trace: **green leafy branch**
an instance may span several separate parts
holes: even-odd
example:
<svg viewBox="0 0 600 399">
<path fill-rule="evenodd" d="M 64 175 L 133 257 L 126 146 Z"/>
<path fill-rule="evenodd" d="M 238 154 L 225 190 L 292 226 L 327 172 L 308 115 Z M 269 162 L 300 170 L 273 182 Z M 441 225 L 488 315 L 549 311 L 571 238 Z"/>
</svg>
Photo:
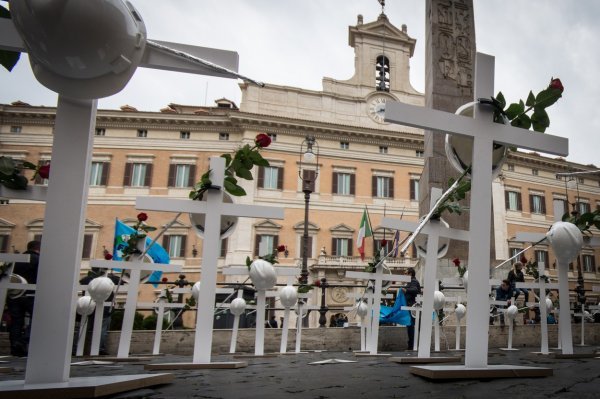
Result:
<svg viewBox="0 0 600 399">
<path fill-rule="evenodd" d="M 524 266 L 525 266 L 525 272 L 526 274 L 531 276 L 536 280 L 543 279 L 545 283 L 550 283 L 549 278 L 545 275 L 540 275 L 539 271 L 538 262 L 529 260 Z"/>
<path fill-rule="evenodd" d="M 146 238 L 149 232 L 157 230 L 157 228 L 146 224 L 147 216 L 145 213 L 138 214 L 136 225 L 132 226 L 135 231 L 134 233 L 130 234 L 127 242 L 127 246 L 122 250 L 122 255 L 125 260 L 129 260 L 132 255 L 141 255 L 142 251 L 138 247 L 139 241 L 143 242 Z"/>
<path fill-rule="evenodd" d="M 596 208 L 596 210 L 592 212 L 588 212 L 581 214 L 577 212 L 570 213 L 568 212 L 563 215 L 562 221 L 569 222 L 575 224 L 580 230 L 584 234 L 591 236 L 592 234 L 590 230 L 593 227 L 600 230 L 600 210 Z"/>
<path fill-rule="evenodd" d="M 550 126 L 550 119 L 545 109 L 554 104 L 561 96 L 564 89 L 560 80 L 552 78 L 548 87 L 535 95 L 530 91 L 526 101 L 521 100 L 517 103 L 511 103 L 508 107 L 502 92 L 498 92 L 497 96 L 491 98 L 492 104 L 495 108 L 493 118 L 494 122 L 503 123 L 508 120 L 512 126 L 529 130 L 532 126 L 534 131 L 544 133 L 546 129 Z M 533 110 L 531 117 L 528 113 Z"/>
<path fill-rule="evenodd" d="M 444 212 L 454 213 L 461 215 L 464 209 L 458 202 L 466 198 L 466 194 L 471 190 L 471 181 L 465 177 L 472 171 L 470 165 L 461 175 L 458 179 L 450 178 L 447 185 L 451 187 L 458 181 L 457 185 L 454 189 L 441 204 L 437 207 L 436 211 L 432 215 L 432 219 L 439 219 Z"/>
<path fill-rule="evenodd" d="M 39 172 L 39 167 L 30 162 L 15 160 L 10 157 L 4 156 L 0 156 L 0 183 L 10 189 L 23 190 L 27 188 L 28 180 L 22 173 L 23 170 L 34 170 L 35 173 L 31 180 L 35 179 Z"/>
<path fill-rule="evenodd" d="M 259 150 L 268 146 L 271 141 L 267 134 L 262 133 L 257 135 L 253 146 L 247 144 L 237 150 L 234 155 L 228 154 L 221 155 L 225 160 L 224 190 L 233 196 L 245 196 L 246 192 L 242 187 L 238 185 L 238 178 L 249 180 L 254 180 L 251 171 L 254 166 L 260 166 L 264 167 L 269 166 L 269 162 L 262 157 Z M 220 189 L 220 187 L 214 186 L 210 178 L 210 169 L 201 176 L 201 180 L 195 185 L 193 190 L 189 193 L 189 198 L 193 200 L 202 200 L 204 192 L 210 189 Z"/>
<path fill-rule="evenodd" d="M 278 258 L 278 253 L 286 251 L 285 250 L 285 245 L 278 245 L 276 249 L 274 249 L 271 253 L 266 255 L 260 256 L 258 258 L 266 261 L 274 265 L 278 263 L 279 263 Z M 246 261 L 246 265 L 249 271 L 253 260 L 249 257 L 247 255 Z"/>
</svg>

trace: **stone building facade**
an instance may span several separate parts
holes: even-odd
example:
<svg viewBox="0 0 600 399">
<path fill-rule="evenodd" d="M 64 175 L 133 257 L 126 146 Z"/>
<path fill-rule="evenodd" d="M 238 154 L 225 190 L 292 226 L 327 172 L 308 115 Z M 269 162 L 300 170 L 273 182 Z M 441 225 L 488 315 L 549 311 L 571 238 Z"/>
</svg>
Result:
<svg viewBox="0 0 600 399">
<path fill-rule="evenodd" d="M 393 233 L 378 227 L 383 215 L 417 221 L 419 213 L 419 181 L 423 168 L 423 132 L 417 129 L 384 123 L 381 110 L 387 100 L 423 105 L 424 97 L 410 86 L 409 67 L 415 44 L 404 25 L 399 30 L 382 14 L 377 21 L 364 24 L 360 15 L 356 25 L 349 27 L 349 45 L 355 49 L 355 76 L 345 81 L 324 77 L 322 92 L 268 84 L 263 88 L 243 83 L 241 107 L 226 99 L 217 100 L 214 107 L 170 104 L 158 112 L 146 112 L 127 105 L 118 110 L 99 110 L 97 116 L 81 272 L 87 272 L 90 259 L 102 258 L 105 250 L 112 251 L 115 220 L 133 221 L 137 212 L 134 207 L 135 196 L 186 198 L 192 186 L 208 168 L 208 157 L 232 152 L 241 145 L 252 142 L 257 133 L 268 133 L 273 143 L 262 152 L 271 166 L 254 172 L 255 180 L 241 182 L 248 196 L 235 198 L 236 202 L 285 208 L 285 220 L 241 219 L 232 235 L 222 241 L 218 267 L 244 264 L 247 256 L 254 257 L 262 239 L 272 248 L 281 243 L 288 249 L 279 258 L 281 268 L 301 265 L 304 222 L 304 195 L 299 174 L 300 146 L 307 135 L 316 138 L 319 150 L 319 171 L 310 200 L 308 260 L 311 281 L 325 277 L 329 283 L 341 286 L 327 290 L 326 301 L 332 313 L 352 304 L 347 286 L 355 283 L 344 278 L 345 270 L 362 270 L 366 265 L 357 254 L 356 238 L 363 209 L 368 206 L 375 240 L 368 239 L 367 257 L 372 256 L 384 238 L 391 244 Z M 555 178 L 558 172 L 590 170 L 595 171 L 594 167 L 522 152 L 509 153 L 502 173 L 493 186 L 495 224 L 496 264 L 524 245 L 511 241 L 517 231 L 546 231 L 554 220 L 554 204 L 564 200 L 592 209 L 600 206 L 600 175 L 586 175 L 576 180 L 576 186 L 565 189 L 565 180 Z M 51 161 L 52 132 L 56 111 L 54 107 L 33 106 L 18 102 L 0 105 L 0 154 L 39 163 Z M 42 234 L 44 203 L 2 199 L 0 206 L 0 251 L 24 251 L 26 242 Z M 201 280 L 202 262 L 202 239 L 198 237 L 187 215 L 182 215 L 166 233 L 162 243 L 170 253 L 173 263 L 181 264 L 189 281 Z M 581 261 L 587 289 L 598 282 L 597 249 L 586 247 L 582 252 Z M 556 275 L 552 250 L 541 244 L 526 254 L 547 262 L 551 275 Z M 387 263 L 394 273 L 417 264 L 416 254 L 411 249 L 405 258 L 390 259 Z M 149 212 L 149 224 L 159 227 L 167 224 L 174 215 Z M 148 285 L 141 294 L 144 299 L 154 299 L 160 290 Z M 440 275 L 456 274 L 449 260 L 442 260 Z M 244 281 L 244 278 L 220 275 L 220 282 Z M 313 289 L 311 303 L 320 305 L 320 293 Z M 319 314 L 313 312 L 309 324 L 316 327 Z M 165 275 L 174 282 L 177 273 Z M 572 270 L 573 285 L 578 274 Z M 590 291 L 590 301 L 598 301 Z M 506 267 L 496 273 L 508 273 Z"/>
</svg>

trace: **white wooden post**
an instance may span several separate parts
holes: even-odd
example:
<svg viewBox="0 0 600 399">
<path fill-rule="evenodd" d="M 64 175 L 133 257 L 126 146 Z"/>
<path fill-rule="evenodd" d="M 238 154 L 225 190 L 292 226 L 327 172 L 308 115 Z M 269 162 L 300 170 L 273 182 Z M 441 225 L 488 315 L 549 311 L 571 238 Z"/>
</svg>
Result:
<svg viewBox="0 0 600 399">
<path fill-rule="evenodd" d="M 544 278 L 541 276 L 545 276 L 545 266 L 544 262 L 538 262 L 539 281 L 536 283 L 516 283 L 516 288 L 520 288 L 539 289 L 540 292 L 538 305 L 540 310 L 541 338 L 541 348 L 540 352 L 543 354 L 549 354 L 548 339 L 547 314 L 546 301 L 546 289 L 559 289 L 559 284 L 546 283 Z M 528 302 L 526 305 L 529 306 Z"/>
<path fill-rule="evenodd" d="M 428 235 L 427 244 L 427 250 L 424 273 L 423 308 L 423 316 L 427 317 L 433 313 L 433 309 L 434 293 L 438 285 L 436 278 L 438 254 L 439 238 L 444 237 L 451 238 L 456 240 L 469 241 L 469 232 L 457 229 L 447 228 L 441 224 L 439 220 L 431 220 L 420 232 Z M 419 358 L 430 358 L 432 326 L 431 320 L 426 319 L 426 322 L 422 323 L 419 333 L 420 337 L 419 341 L 418 354 Z M 414 231 L 419 223 L 388 218 L 384 218 L 381 224 L 383 227 L 405 231 Z M 431 188 L 431 200 L 430 207 L 433 207 L 442 194 L 442 190 L 435 188 Z M 436 333 L 439 338 L 439 325 L 436 323 Z M 439 352 L 439 339 L 438 340 L 437 349 Z"/>
<path fill-rule="evenodd" d="M 416 333 L 414 337 L 412 351 L 418 351 L 419 345 L 419 338 L 420 334 L 419 333 L 421 326 L 421 314 L 423 310 L 422 305 L 422 297 L 417 300 L 413 306 L 401 306 L 401 310 L 415 311 L 415 322 L 414 328 Z"/>
<path fill-rule="evenodd" d="M 303 329 L 302 322 L 303 318 L 302 316 L 304 311 L 315 310 L 320 309 L 320 306 L 310 305 L 303 303 L 303 300 L 308 300 L 310 293 L 298 293 L 297 312 L 296 326 L 295 349 L 295 354 L 303 353 L 301 349 L 302 327 Z"/>
<path fill-rule="evenodd" d="M 379 324 L 381 301 L 382 296 L 381 294 L 383 281 L 402 282 L 406 282 L 410 281 L 410 277 L 403 275 L 384 275 L 383 272 L 384 266 L 382 262 L 373 273 L 349 271 L 346 272 L 346 277 L 349 278 L 368 280 L 374 280 L 373 309 L 372 307 L 371 325 L 372 325 L 370 337 L 367 343 L 367 349 L 371 355 L 377 355 L 378 345 Z"/>
<path fill-rule="evenodd" d="M 222 190 L 209 189 L 206 193 L 207 201 L 198 201 L 167 199 L 147 197 L 138 197 L 136 201 L 136 208 L 140 209 L 173 212 L 184 212 L 196 214 L 205 214 L 205 225 L 202 261 L 202 284 L 199 294 L 194 349 L 193 363 L 211 363 L 211 357 L 213 322 L 213 315 L 212 308 L 214 302 L 217 278 L 217 262 L 219 255 L 218 251 L 220 239 L 220 224 L 221 216 L 256 217 L 276 219 L 283 219 L 284 211 L 280 208 L 224 203 Z M 210 157 L 210 177 L 213 184 L 222 187 L 224 179 L 225 160 L 220 157 Z"/>
<path fill-rule="evenodd" d="M 256 313 L 255 356 L 264 356 L 264 343 L 265 313 L 267 292 L 263 290 L 256 290 L 256 296 L 257 300 L 256 307 Z M 232 266 L 222 270 L 222 275 L 240 275 L 245 276 L 249 275 L 249 269 L 245 266 Z M 298 275 L 300 271 L 298 268 L 282 267 L 275 267 L 276 274 L 279 276 L 294 276 Z M 272 292 L 269 296 L 276 296 L 277 292 Z"/>
<path fill-rule="evenodd" d="M 280 348 L 280 353 L 287 353 L 288 334 L 289 330 L 290 307 L 284 307 L 284 315 L 282 324 L 281 328 L 282 330 Z M 287 281 L 287 286 L 292 286 L 294 280 L 293 276 L 288 276 Z"/>
<path fill-rule="evenodd" d="M 482 106 L 475 107 L 474 118 L 465 117 L 417 106 L 387 101 L 384 121 L 404 125 L 432 130 L 436 132 L 456 134 L 473 138 L 473 149 L 472 180 L 470 214 L 470 227 L 469 264 L 489 265 L 490 259 L 492 158 L 493 142 L 563 156 L 568 155 L 568 140 L 558 137 L 494 123 L 492 119 L 492 110 Z M 465 356 L 465 367 L 487 368 L 488 338 L 489 325 L 487 319 L 488 305 L 483 299 L 487 297 L 487 281 L 489 274 L 489 267 L 476 267 L 469 274 L 469 288 L 468 292 L 469 316 L 467 320 L 467 346 Z M 477 52 L 476 59 L 475 98 L 489 98 L 495 94 L 493 89 L 494 57 Z"/>
<path fill-rule="evenodd" d="M 367 352 L 368 348 L 367 344 L 370 340 L 373 324 L 370 320 L 374 317 L 373 312 L 373 308 L 374 300 L 375 296 L 373 292 L 368 292 L 369 289 L 367 288 L 364 293 L 351 293 L 347 294 L 348 298 L 363 300 L 364 298 L 366 301 L 367 311 L 367 315 L 363 318 L 361 318 L 361 323 L 360 327 L 361 331 L 361 352 Z M 381 296 L 381 299 L 389 299 L 393 298 L 393 294 L 386 294 L 385 296 Z M 347 311 L 351 311 L 356 309 L 356 305 L 351 307 L 345 307 L 344 310 Z"/>
<path fill-rule="evenodd" d="M 8 290 L 16 288 L 15 283 L 10 283 L 10 276 L 13 272 L 14 265 L 11 265 L 7 271 L 5 276 L 0 279 L 0 309 L 4 309 L 6 302 L 6 298 Z M 0 262 L 10 263 L 14 263 L 19 262 L 28 263 L 30 258 L 28 254 L 0 253 Z M 35 284 L 29 284 L 32 288 L 27 289 L 35 289 Z M 17 287 L 21 287 L 20 283 Z"/>
<path fill-rule="evenodd" d="M 118 268 L 127 269 L 131 271 L 128 284 L 127 295 L 125 306 L 117 356 L 119 358 L 128 358 L 130 347 L 138 295 L 139 294 L 140 276 L 142 270 L 155 271 L 157 270 L 165 272 L 179 272 L 183 269 L 181 265 L 177 265 L 153 263 L 143 263 L 141 258 L 139 258 L 132 262 L 127 262 L 107 260 L 93 260 L 89 263 L 91 267 L 106 268 Z"/>
<path fill-rule="evenodd" d="M 112 306 L 113 304 L 112 302 L 108 302 L 100 303 L 97 302 L 94 317 L 94 324 L 92 334 L 92 339 L 90 351 L 91 356 L 99 356 L 100 343 L 101 339 L 102 327 L 104 308 Z M 114 294 L 118 293 L 127 292 L 127 286 L 123 285 L 119 285 L 114 287 Z M 87 289 L 86 285 L 83 289 Z"/>
</svg>

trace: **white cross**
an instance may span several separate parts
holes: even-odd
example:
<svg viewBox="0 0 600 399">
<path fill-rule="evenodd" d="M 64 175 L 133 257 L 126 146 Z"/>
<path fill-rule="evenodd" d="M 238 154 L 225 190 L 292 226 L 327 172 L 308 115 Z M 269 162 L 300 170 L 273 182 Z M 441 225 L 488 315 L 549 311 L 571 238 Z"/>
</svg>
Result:
<svg viewBox="0 0 600 399">
<path fill-rule="evenodd" d="M 44 227 L 38 278 L 40 282 L 36 295 L 36 304 L 32 321 L 32 330 L 25 379 L 25 384 L 63 383 L 69 380 L 74 321 L 74 294 L 81 262 L 84 224 L 88 193 L 89 179 L 97 105 L 97 99 L 76 100 L 59 93 L 54 128 L 52 154 L 52 176 L 48 188 L 44 220 Z M 196 63 L 183 62 L 181 57 L 174 57 L 146 46 L 147 52 L 144 59 L 144 67 L 151 67 L 174 71 L 191 72 L 200 74 L 207 73 L 207 68 Z M 2 18 L 0 22 L 3 34 L 0 40 L 0 48 L 21 51 L 25 50 L 11 19 Z M 220 65 L 223 60 L 237 60 L 237 53 L 225 51 L 187 46 L 186 50 L 211 61 Z M 221 77 L 238 78 L 236 73 L 221 73 Z M 237 65 L 229 65 L 237 71 Z M 51 360 L 53 367 L 47 367 Z M 187 64 L 184 69 L 181 64 Z"/>
<path fill-rule="evenodd" d="M 424 274 L 423 309 L 424 315 L 429 315 L 433 313 L 434 292 L 437 288 L 437 283 L 436 279 L 439 239 L 441 237 L 451 238 L 456 240 L 469 241 L 469 232 L 462 230 L 444 227 L 439 220 L 430 220 L 420 233 L 428 235 L 427 244 L 427 250 Z M 430 357 L 431 343 L 432 323 L 428 322 L 422 324 L 419 333 L 420 337 L 418 351 L 418 358 L 426 358 Z M 415 231 L 419 223 L 388 218 L 384 218 L 381 224 L 383 227 L 388 228 L 405 231 Z M 442 194 L 441 190 L 437 188 L 431 188 L 431 200 L 430 207 L 433 207 Z M 436 331 L 439 337 L 439 330 Z"/>
<path fill-rule="evenodd" d="M 301 350 L 302 324 L 303 316 L 304 311 L 315 310 L 320 309 L 320 307 L 315 305 L 308 305 L 302 301 L 304 300 L 308 300 L 310 293 L 298 293 L 297 311 L 296 329 L 295 350 L 296 354 L 302 353 Z"/>
<path fill-rule="evenodd" d="M 90 267 L 105 268 L 105 269 L 116 268 L 127 269 L 131 271 L 128 284 L 127 295 L 125 306 L 117 356 L 119 358 L 127 358 L 129 354 L 132 333 L 140 282 L 140 274 L 142 270 L 170 272 L 179 272 L 183 269 L 181 265 L 152 263 L 144 263 L 138 258 L 133 261 L 94 260 L 90 262 Z"/>
<path fill-rule="evenodd" d="M 223 190 L 210 189 L 205 194 L 208 201 L 196 201 L 146 197 L 138 197 L 136 201 L 136 208 L 140 209 L 173 212 L 185 212 L 195 214 L 205 214 L 205 227 L 202 259 L 203 263 L 202 272 L 202 284 L 199 294 L 194 348 L 193 363 L 211 363 L 213 316 L 212 308 L 214 301 L 217 278 L 217 262 L 219 255 L 218 251 L 220 239 L 220 221 L 222 216 L 255 217 L 277 219 L 284 219 L 284 209 L 270 207 L 229 203 L 223 202 Z M 223 188 L 225 161 L 223 157 L 210 157 L 210 178 L 213 184 Z"/>
<path fill-rule="evenodd" d="M 568 140 L 563 138 L 494 123 L 492 119 L 492 110 L 481 105 L 474 108 L 474 119 L 423 107 L 387 101 L 384 121 L 398 124 L 431 130 L 437 132 L 455 134 L 473 138 L 473 152 L 471 200 L 470 209 L 470 228 L 469 263 L 482 266 L 489 264 L 490 258 L 492 162 L 493 143 L 497 143 L 562 156 L 568 155 Z M 487 367 L 488 339 L 489 326 L 487 318 L 488 304 L 483 300 L 487 295 L 486 289 L 489 272 L 486 267 L 476 267 L 469 274 L 469 288 L 468 292 L 469 314 L 467 321 L 467 334 L 465 360 L 465 367 Z M 477 52 L 475 63 L 475 98 L 489 98 L 494 95 L 494 57 Z"/>
<path fill-rule="evenodd" d="M 256 290 L 256 296 L 257 300 L 256 305 L 256 324 L 255 347 L 255 356 L 264 356 L 264 337 L 265 319 L 266 297 L 269 296 L 275 296 L 279 295 L 276 291 L 267 293 L 265 290 Z M 245 276 L 249 275 L 249 269 L 245 266 L 232 266 L 222 270 L 222 275 L 240 275 Z M 297 268 L 281 267 L 275 267 L 275 271 L 278 276 L 297 276 L 301 270 Z"/>
<path fill-rule="evenodd" d="M 280 353 L 287 353 L 287 347 L 289 327 L 290 309 L 292 309 L 288 307 L 284 307 L 284 315 L 282 325 L 282 331 L 280 347 Z M 294 280 L 293 276 L 288 276 L 287 281 L 287 286 L 292 286 Z"/>
<path fill-rule="evenodd" d="M 369 292 L 366 289 L 365 292 L 361 294 L 359 293 L 351 293 L 347 294 L 347 297 L 353 299 L 360 299 L 358 300 L 366 299 L 367 313 L 363 320 L 361 317 L 361 352 L 366 352 L 368 347 L 371 346 L 367 343 L 371 341 L 373 322 L 372 324 L 373 312 L 373 308 L 374 300 L 375 296 L 373 292 Z M 387 294 L 380 299 L 389 299 L 393 298 L 393 294 Z M 355 310 L 357 305 L 350 307 L 345 307 L 344 310 L 349 311 Z"/>
<path fill-rule="evenodd" d="M 5 306 L 7 293 L 9 289 L 20 289 L 35 290 L 36 284 L 29 284 L 25 285 L 18 283 L 10 283 L 10 277 L 13 272 L 14 264 L 8 268 L 5 276 L 0 279 L 0 309 L 4 309 Z M 8 263 L 12 263 L 19 262 L 28 263 L 30 258 L 29 254 L 0 253 L 0 262 Z"/>
<path fill-rule="evenodd" d="M 102 324 L 104 309 L 104 307 L 108 307 L 113 306 L 113 302 L 105 302 L 103 303 L 96 303 L 96 308 L 94 316 L 94 322 L 92 335 L 92 339 L 90 351 L 90 356 L 95 356 L 99 355 L 100 342 L 101 340 Z M 114 287 L 113 294 L 127 292 L 128 288 L 126 285 L 119 285 Z M 80 286 L 80 290 L 83 289 L 83 290 L 87 289 L 87 286 Z"/>
<path fill-rule="evenodd" d="M 538 262 L 539 281 L 530 283 L 516 282 L 516 288 L 522 288 L 539 289 L 540 294 L 538 304 L 540 311 L 541 335 L 541 348 L 540 352 L 543 354 L 549 354 L 548 341 L 547 316 L 546 299 L 546 289 L 559 289 L 559 284 L 551 283 L 546 283 L 545 277 L 545 266 L 544 262 Z M 526 306 L 531 306 L 528 302 Z"/>
<path fill-rule="evenodd" d="M 237 335 L 238 337 L 240 315 L 234 315 L 234 319 L 232 328 L 232 332 L 231 336 L 229 354 L 235 354 L 237 343 Z M 243 288 L 237 289 L 237 294 L 236 298 L 243 298 L 243 294 L 244 292 Z M 256 309 L 256 307 L 251 305 L 246 304 L 246 309 Z M 222 304 L 221 307 L 229 308 L 231 304 Z"/>
<path fill-rule="evenodd" d="M 372 356 L 377 354 L 379 328 L 379 320 L 381 301 L 382 281 L 402 282 L 406 282 L 410 281 L 410 277 L 402 275 L 384 275 L 383 272 L 384 266 L 382 261 L 373 273 L 349 271 L 346 272 L 346 277 L 350 278 L 375 281 L 374 288 L 373 304 L 371 322 L 371 331 L 370 338 L 367 343 L 367 349 Z"/>
</svg>

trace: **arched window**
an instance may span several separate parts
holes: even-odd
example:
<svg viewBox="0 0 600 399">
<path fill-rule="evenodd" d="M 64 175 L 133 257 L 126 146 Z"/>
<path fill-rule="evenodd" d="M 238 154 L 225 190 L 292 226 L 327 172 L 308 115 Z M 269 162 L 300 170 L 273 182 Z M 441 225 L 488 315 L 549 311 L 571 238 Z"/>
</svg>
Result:
<svg viewBox="0 0 600 399">
<path fill-rule="evenodd" d="M 377 57 L 376 64 L 375 78 L 376 88 L 377 91 L 384 91 L 389 92 L 390 88 L 390 72 L 389 59 L 383 55 Z"/>
</svg>

